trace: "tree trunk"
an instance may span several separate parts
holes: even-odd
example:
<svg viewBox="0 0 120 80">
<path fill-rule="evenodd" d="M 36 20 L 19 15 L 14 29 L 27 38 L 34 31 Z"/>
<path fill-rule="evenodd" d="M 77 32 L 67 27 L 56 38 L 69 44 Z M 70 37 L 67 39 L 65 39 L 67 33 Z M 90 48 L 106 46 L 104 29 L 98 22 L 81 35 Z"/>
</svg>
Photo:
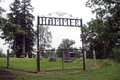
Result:
<svg viewBox="0 0 120 80">
<path fill-rule="evenodd" d="M 16 39 L 14 39 L 14 57 L 16 57 Z"/>
<path fill-rule="evenodd" d="M 20 56 L 20 58 L 25 58 L 25 36 L 23 34 L 23 52 Z"/>
<path fill-rule="evenodd" d="M 25 55 L 25 36 L 23 36 L 23 55 Z"/>
</svg>

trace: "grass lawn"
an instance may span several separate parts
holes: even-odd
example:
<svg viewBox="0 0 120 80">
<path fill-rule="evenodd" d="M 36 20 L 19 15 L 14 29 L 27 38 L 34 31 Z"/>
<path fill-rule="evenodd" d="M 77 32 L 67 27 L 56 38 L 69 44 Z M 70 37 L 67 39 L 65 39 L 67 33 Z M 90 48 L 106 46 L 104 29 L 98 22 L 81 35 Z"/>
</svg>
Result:
<svg viewBox="0 0 120 80">
<path fill-rule="evenodd" d="M 10 68 L 15 68 L 28 71 L 36 71 L 37 69 L 37 62 L 35 58 L 10 58 Z M 58 57 L 56 62 L 49 62 L 49 59 L 42 59 L 42 61 L 40 61 L 40 69 L 41 71 L 56 70 L 62 70 L 62 60 L 59 58 Z M 64 61 L 63 65 L 64 63 L 64 69 L 78 69 L 83 68 L 83 63 L 82 65 L 83 60 L 81 59 L 77 59 L 75 60 L 70 63 L 65 63 Z M 0 58 L 0 67 L 7 67 L 7 59 L 5 58 Z M 92 59 L 87 59 L 87 65 L 88 67 L 94 65 L 94 60 Z M 96 62 L 99 63 L 102 61 L 98 59 L 97 58 Z"/>
<path fill-rule="evenodd" d="M 31 75 L 24 73 L 19 72 L 19 73 L 15 71 L 9 71 L 12 73 L 18 75 L 15 79 L 16 80 L 120 80 L 120 64 L 116 63 L 112 63 L 108 61 L 107 60 L 107 64 L 106 62 L 102 63 L 104 64 L 102 65 L 96 69 L 88 70 L 90 71 L 85 71 L 74 73 L 60 74 L 53 74 L 49 75 L 51 74 L 39 75 Z"/>
</svg>

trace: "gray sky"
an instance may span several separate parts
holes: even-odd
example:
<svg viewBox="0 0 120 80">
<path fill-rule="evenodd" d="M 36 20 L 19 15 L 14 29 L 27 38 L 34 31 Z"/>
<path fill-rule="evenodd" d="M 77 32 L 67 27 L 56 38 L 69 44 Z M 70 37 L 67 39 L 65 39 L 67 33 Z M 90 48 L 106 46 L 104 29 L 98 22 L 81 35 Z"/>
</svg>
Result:
<svg viewBox="0 0 120 80">
<path fill-rule="evenodd" d="M 95 14 L 94 16 L 91 12 L 91 9 L 86 7 L 85 3 L 86 3 L 87 0 L 31 0 L 31 3 L 34 8 L 34 11 L 32 13 L 35 17 L 34 25 L 34 29 L 36 29 L 35 25 L 37 24 L 37 18 L 38 14 L 40 16 L 44 16 L 42 15 L 49 17 L 60 17 L 56 14 L 51 15 L 53 16 L 48 16 L 49 13 L 59 12 L 63 12 L 71 15 L 75 18 L 81 19 L 82 17 L 83 23 L 84 24 L 89 21 L 92 19 L 90 18 L 95 18 Z M 52 47 L 57 48 L 61 42 L 63 38 L 64 39 L 68 39 L 66 38 L 70 39 L 75 40 L 76 44 L 72 46 L 74 47 L 78 47 L 78 49 L 81 45 L 80 38 L 81 31 L 80 33 L 80 28 L 78 27 L 67 27 L 61 26 L 63 27 L 59 26 L 49 26 L 49 31 L 53 32 L 52 33 Z M 9 5 L 14 1 L 12 0 L 4 0 L 4 2 L 0 2 L 0 6 L 5 9 L 7 13 L 11 11 L 9 11 Z M 0 39 L 0 46 L 3 50 L 4 53 L 8 52 L 7 51 L 8 45 L 3 45 L 4 42 L 5 41 Z M 67 15 L 62 16 L 65 18 L 74 18 Z M 35 48 L 37 47 L 36 45 Z"/>
</svg>

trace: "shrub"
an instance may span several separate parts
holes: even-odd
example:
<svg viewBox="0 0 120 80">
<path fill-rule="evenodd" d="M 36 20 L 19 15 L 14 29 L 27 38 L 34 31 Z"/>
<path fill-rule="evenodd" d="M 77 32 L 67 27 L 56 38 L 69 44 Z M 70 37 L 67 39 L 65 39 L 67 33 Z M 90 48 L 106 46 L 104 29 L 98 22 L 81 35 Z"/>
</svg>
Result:
<svg viewBox="0 0 120 80">
<path fill-rule="evenodd" d="M 112 52 L 111 56 L 114 61 L 120 63 L 120 47 L 114 47 L 116 48 L 112 48 Z"/>
</svg>

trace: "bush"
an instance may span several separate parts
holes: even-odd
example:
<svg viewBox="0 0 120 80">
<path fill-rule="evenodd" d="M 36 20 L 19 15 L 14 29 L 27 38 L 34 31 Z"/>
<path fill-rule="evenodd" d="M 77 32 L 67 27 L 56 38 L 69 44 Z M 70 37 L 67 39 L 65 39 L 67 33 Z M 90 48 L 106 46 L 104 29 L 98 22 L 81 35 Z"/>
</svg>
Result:
<svg viewBox="0 0 120 80">
<path fill-rule="evenodd" d="M 111 56 L 114 61 L 120 63 L 120 47 L 114 47 L 116 48 L 112 48 L 112 52 Z"/>
<path fill-rule="evenodd" d="M 104 60 L 103 64 L 106 65 L 110 66 L 114 65 L 114 61 L 107 59 L 105 60 Z"/>
<path fill-rule="evenodd" d="M 3 49 L 0 48 L 0 57 L 6 57 L 6 55 L 7 54 L 3 53 Z"/>
</svg>

